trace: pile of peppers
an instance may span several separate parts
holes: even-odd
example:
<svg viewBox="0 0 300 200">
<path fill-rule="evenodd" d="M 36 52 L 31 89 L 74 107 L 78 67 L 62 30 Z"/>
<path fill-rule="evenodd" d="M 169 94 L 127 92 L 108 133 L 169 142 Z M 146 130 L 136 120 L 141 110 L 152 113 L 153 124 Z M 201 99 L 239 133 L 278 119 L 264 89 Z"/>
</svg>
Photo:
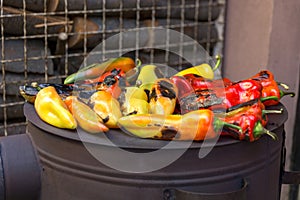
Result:
<svg viewBox="0 0 300 200">
<path fill-rule="evenodd" d="M 269 70 L 264 70 L 247 79 L 235 82 L 226 78 L 214 79 L 214 71 L 220 63 L 218 59 L 215 68 L 205 64 L 186 69 L 170 77 L 164 77 L 162 72 L 154 65 L 145 65 L 137 64 L 130 58 L 123 57 L 109 60 L 103 63 L 91 65 L 66 78 L 64 84 L 34 83 L 30 85 L 20 86 L 20 92 L 27 102 L 34 104 L 35 110 L 42 120 L 58 128 L 73 129 L 80 128 L 91 134 L 104 133 L 112 129 L 121 129 L 126 133 L 142 138 L 147 138 L 167 140 L 189 140 L 200 141 L 215 138 L 219 136 L 229 136 L 241 140 L 252 142 L 258 140 L 262 135 L 267 135 L 276 140 L 276 135 L 265 128 L 268 122 L 268 115 L 273 113 L 280 114 L 283 110 L 267 110 L 268 106 L 279 104 L 282 97 L 287 95 L 294 96 L 293 92 L 287 92 L 288 86 L 275 80 L 273 75 Z"/>
</svg>

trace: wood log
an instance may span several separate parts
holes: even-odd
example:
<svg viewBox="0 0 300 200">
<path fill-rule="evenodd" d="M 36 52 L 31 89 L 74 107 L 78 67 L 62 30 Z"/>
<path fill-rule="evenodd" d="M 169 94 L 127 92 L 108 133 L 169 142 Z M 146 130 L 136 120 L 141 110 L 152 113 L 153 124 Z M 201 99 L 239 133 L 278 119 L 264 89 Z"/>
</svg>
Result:
<svg viewBox="0 0 300 200">
<path fill-rule="evenodd" d="M 119 17 L 122 12 L 122 17 L 127 18 L 136 18 L 138 9 L 138 11 L 141 19 L 151 18 L 153 13 L 155 18 L 165 18 L 167 17 L 181 19 L 182 12 L 185 19 L 201 21 L 214 21 L 219 17 L 220 13 L 220 6 L 217 0 L 185 0 L 184 4 L 181 3 L 181 1 L 171 1 L 170 5 L 167 0 L 144 0 L 140 1 L 134 0 L 126 0 L 126 2 L 121 0 L 113 0 L 105 1 L 105 7 L 103 4 L 104 0 L 87 0 L 86 2 L 81 0 L 68 0 L 66 5 L 64 0 L 59 0 L 56 11 L 65 11 L 66 8 L 69 11 L 81 11 L 83 12 L 86 8 L 88 15 L 98 15 L 102 16 L 104 12 L 105 16 L 110 16 Z M 58 3 L 54 0 L 53 5 L 55 5 Z M 170 12 L 168 14 L 168 7 L 170 8 Z"/>
<path fill-rule="evenodd" d="M 0 105 L 7 104 L 8 104 L 6 107 L 6 114 L 7 120 L 15 119 L 24 118 L 23 106 L 22 104 L 12 105 L 14 106 L 9 106 L 10 103 L 24 102 L 24 98 L 20 96 L 16 95 L 6 95 L 6 100 L 4 103 L 3 98 L 0 98 Z M 2 106 L 0 109 L 0 122 L 4 120 L 4 109 Z"/>
<path fill-rule="evenodd" d="M 33 13 L 28 11 L 24 12 L 23 10 L 10 7 L 3 7 L 3 30 L 4 34 L 7 34 L 17 36 L 24 36 L 26 30 L 26 35 L 36 35 L 40 38 L 45 38 L 45 34 L 51 39 L 56 39 L 56 35 L 51 37 L 47 35 L 51 34 L 57 34 L 61 32 L 69 32 L 72 28 L 72 22 L 64 17 L 54 16 L 46 16 L 38 15 L 37 13 Z M 26 21 L 26 26 L 24 32 L 24 21 Z M 47 26 L 46 34 L 45 31 L 45 26 Z M 2 29 L 1 32 L 2 34 Z"/>
<path fill-rule="evenodd" d="M 39 74 L 35 74 L 31 73 L 27 74 L 27 78 L 25 81 L 25 75 L 23 74 L 7 72 L 4 77 L 3 74 L 0 74 L 0 82 L 2 82 L 2 84 L 5 80 L 5 94 L 8 95 L 18 95 L 19 93 L 19 87 L 20 85 L 24 85 L 30 83 L 34 81 L 42 83 L 45 83 L 45 75 Z M 47 82 L 56 83 L 62 83 L 62 80 L 59 78 L 54 77 L 47 81 Z M 3 86 L 0 90 L 0 94 L 3 94 L 4 87 Z"/>
<path fill-rule="evenodd" d="M 103 0 L 89 0 L 85 1 L 81 0 L 43 0 L 39 1 L 35 0 L 29 0 L 25 1 L 25 8 L 23 4 L 23 0 L 3 0 L 3 5 L 10 6 L 36 12 L 63 12 L 67 9 L 70 15 L 72 15 L 72 11 L 78 11 L 83 13 L 86 8 L 88 15 L 103 15 L 104 11 L 106 16 L 120 16 L 122 12 L 122 17 L 129 18 L 136 18 L 138 10 L 141 19 L 152 17 L 152 13 L 157 18 L 164 18 L 168 17 L 173 18 L 180 18 L 182 13 L 185 19 L 203 21 L 213 21 L 217 19 L 220 14 L 220 5 L 218 4 L 218 0 L 185 0 L 184 5 L 182 5 L 181 1 L 172 1 L 169 5 L 167 0 L 144 0 L 139 2 L 139 6 L 137 0 L 126 0 L 126 2 L 119 0 L 113 0 L 105 1 L 105 8 L 104 10 Z M 170 8 L 168 13 L 168 7 Z"/>
<path fill-rule="evenodd" d="M 38 73 L 42 74 L 46 73 L 49 75 L 54 75 L 54 68 L 53 63 L 51 58 L 44 58 L 51 56 L 50 49 L 46 47 L 44 41 L 39 39 L 29 39 L 25 42 L 21 39 L 17 40 L 4 40 L 4 58 L 0 53 L 0 58 L 3 63 L 0 67 L 0 71 L 4 65 L 5 71 L 10 72 L 19 73 L 23 73 L 26 71 L 29 73 Z M 26 49 L 26 54 L 25 56 L 24 49 L 24 44 Z M 0 46 L 0 52 L 2 52 L 2 46 Z M 47 71 L 45 70 L 47 65 Z M 46 53 L 46 49 L 47 51 L 47 56 Z M 26 61 L 25 59 L 26 56 Z M 26 62 L 26 67 L 25 65 Z"/>
<path fill-rule="evenodd" d="M 126 33 L 126 30 L 132 29 L 136 28 L 136 21 L 132 19 L 124 19 L 121 25 L 119 18 L 106 18 L 104 27 L 102 18 L 92 17 L 85 19 L 77 16 L 74 20 L 72 37 L 71 35 L 68 42 L 70 49 L 79 49 L 85 47 L 85 37 L 86 39 L 86 46 L 89 48 L 93 48 L 99 44 L 101 41 L 119 33 L 122 31 L 122 33 Z M 141 28 L 162 27 L 169 27 L 174 30 L 181 31 L 181 27 L 183 26 L 183 33 L 193 38 L 201 43 L 211 42 L 212 43 L 218 41 L 218 32 L 214 24 L 208 23 L 203 23 L 186 20 L 182 21 L 177 19 L 172 19 L 169 21 L 165 19 L 158 19 L 154 22 L 147 20 L 141 21 L 139 24 Z M 152 40 L 151 35 L 152 33 L 146 30 L 140 30 L 139 46 L 144 46 Z M 127 34 L 122 34 L 124 40 L 128 43 L 136 44 L 137 39 L 135 34 Z M 107 44 L 113 49 L 118 49 L 118 42 Z M 165 44 L 165 40 L 161 40 L 158 36 L 155 41 L 157 43 L 161 42 L 161 43 Z"/>
<path fill-rule="evenodd" d="M 59 0 L 25 0 L 27 1 L 21 0 L 3 0 L 3 5 L 5 6 L 9 6 L 22 9 L 28 10 L 36 12 L 45 12 L 43 11 L 50 12 L 54 12 L 57 8 Z M 25 1 L 25 5 L 24 7 L 24 3 Z"/>
<path fill-rule="evenodd" d="M 221 6 L 219 5 L 217 0 L 186 0 L 184 1 L 184 5 L 182 5 L 182 1 L 171 1 L 171 5 L 167 5 L 167 1 L 163 1 L 157 0 L 155 6 L 161 9 L 155 9 L 155 17 L 158 18 L 166 18 L 168 17 L 176 19 L 182 19 L 183 15 L 184 19 L 204 22 L 209 21 L 214 21 L 219 17 L 221 10 Z M 172 6 L 171 7 L 168 12 L 168 6 Z M 198 6 L 197 4 L 198 1 Z"/>
</svg>

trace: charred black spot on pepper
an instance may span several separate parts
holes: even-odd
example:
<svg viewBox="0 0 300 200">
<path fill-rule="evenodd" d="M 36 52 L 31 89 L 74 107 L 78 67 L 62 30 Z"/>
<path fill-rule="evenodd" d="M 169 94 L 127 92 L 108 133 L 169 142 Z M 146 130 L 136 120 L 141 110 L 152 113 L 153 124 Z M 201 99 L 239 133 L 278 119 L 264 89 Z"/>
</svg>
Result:
<svg viewBox="0 0 300 200">
<path fill-rule="evenodd" d="M 136 109 L 135 111 L 131 111 L 133 112 L 127 114 L 127 116 L 130 115 L 138 114 L 137 113 Z"/>
<path fill-rule="evenodd" d="M 111 74 L 115 76 L 119 74 L 121 70 L 116 68 L 115 67 L 112 71 L 111 69 Z"/>
<path fill-rule="evenodd" d="M 105 123 L 109 121 L 109 116 L 106 117 L 102 119 L 103 121 L 103 123 Z"/>
<path fill-rule="evenodd" d="M 110 86 L 114 85 L 116 82 L 115 76 L 113 75 L 109 75 L 106 77 L 105 78 L 103 82 L 105 85 Z"/>
<path fill-rule="evenodd" d="M 171 140 L 175 138 L 178 132 L 177 130 L 172 127 L 167 127 L 169 128 L 163 128 L 161 131 L 162 134 L 161 139 L 167 140 Z"/>
<path fill-rule="evenodd" d="M 152 88 L 151 93 L 150 91 L 149 99 L 153 99 L 153 97 L 156 102 L 157 98 L 157 94 L 155 88 Z"/>
<path fill-rule="evenodd" d="M 259 74 L 262 78 L 267 79 L 270 77 L 270 73 L 269 75 L 268 71 L 264 70 L 260 72 L 259 73 Z"/>
<path fill-rule="evenodd" d="M 176 94 L 174 89 L 174 85 L 164 80 L 162 80 L 158 82 L 158 86 L 160 91 L 162 95 L 162 96 L 167 97 L 171 99 L 172 99 L 176 98 Z"/>
</svg>

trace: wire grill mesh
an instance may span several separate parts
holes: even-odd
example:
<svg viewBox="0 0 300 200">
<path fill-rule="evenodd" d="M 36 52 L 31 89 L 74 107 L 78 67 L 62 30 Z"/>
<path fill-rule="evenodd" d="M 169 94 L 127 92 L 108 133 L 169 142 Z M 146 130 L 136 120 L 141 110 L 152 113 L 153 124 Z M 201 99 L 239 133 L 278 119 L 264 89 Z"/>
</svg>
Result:
<svg viewBox="0 0 300 200">
<path fill-rule="evenodd" d="M 63 79 L 69 74 L 78 70 L 81 64 L 85 64 L 85 58 L 97 44 L 116 34 L 121 35 L 127 31 L 145 27 L 160 27 L 175 30 L 188 35 L 196 40 L 212 55 L 218 54 L 222 55 L 224 16 L 225 0 L 168 0 L 164 1 L 158 0 L 78 0 L 1 0 L 0 20 L 1 48 L 0 123 L 0 135 L 5 135 L 25 133 L 26 121 L 22 110 L 24 102 L 23 98 L 19 95 L 18 86 L 28 84 L 35 81 L 40 82 L 62 83 Z M 140 45 L 137 41 L 133 49 L 124 48 L 121 36 L 117 42 L 118 48 L 108 52 L 98 52 L 104 58 L 111 53 L 116 53 L 120 56 L 125 55 L 142 60 L 145 63 L 160 63 L 176 67 L 180 69 L 189 65 L 183 59 L 167 51 L 161 51 L 151 45 L 144 49 L 139 49 Z M 163 44 L 167 50 L 172 45 L 167 37 Z M 137 31 L 136 38 L 148 38 Z M 178 41 L 177 45 L 184 46 L 184 41 Z"/>
</svg>

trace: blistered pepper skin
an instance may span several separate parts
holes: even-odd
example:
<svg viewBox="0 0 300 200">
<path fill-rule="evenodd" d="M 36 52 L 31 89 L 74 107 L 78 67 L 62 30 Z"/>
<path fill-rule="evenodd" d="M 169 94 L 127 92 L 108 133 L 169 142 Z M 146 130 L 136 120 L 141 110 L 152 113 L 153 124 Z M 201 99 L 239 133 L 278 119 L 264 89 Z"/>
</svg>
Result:
<svg viewBox="0 0 300 200">
<path fill-rule="evenodd" d="M 149 98 L 150 113 L 157 114 L 161 114 L 168 115 L 173 113 L 175 109 L 177 99 L 178 95 L 178 89 L 175 84 L 172 83 L 169 79 L 165 78 L 161 78 L 156 80 L 152 87 Z"/>
<path fill-rule="evenodd" d="M 214 113 L 208 109 L 202 109 L 200 110 L 192 111 L 186 114 L 182 115 L 178 115 L 144 114 L 131 115 L 122 117 L 118 120 L 118 124 L 122 130 L 138 137 L 145 138 L 152 138 L 166 140 L 190 140 L 201 141 L 205 139 L 210 139 L 215 138 L 220 135 L 220 131 L 223 126 L 227 126 L 227 124 L 217 118 L 214 117 Z"/>
<path fill-rule="evenodd" d="M 93 134 L 98 133 L 107 132 L 109 129 L 104 125 L 102 120 L 88 105 L 81 101 L 75 96 L 70 96 L 66 98 L 64 102 L 65 102 L 71 112 L 81 128 L 86 131 Z"/>
<path fill-rule="evenodd" d="M 109 71 L 115 68 L 120 68 L 125 72 L 129 71 L 135 67 L 135 63 L 131 58 L 127 57 L 121 57 L 117 58 L 112 58 L 104 62 L 100 63 L 95 63 L 81 69 L 77 72 L 70 75 L 65 79 L 64 84 L 68 84 L 73 83 L 77 81 L 83 81 L 87 79 L 92 79 L 96 78 L 100 76 L 105 72 Z"/>
<path fill-rule="evenodd" d="M 58 94 L 57 92 L 53 86 L 49 86 L 44 88 L 39 91 L 34 102 L 34 106 L 37 113 L 40 118 L 47 123 L 59 128 L 74 129 L 77 127 L 77 124 L 74 117 L 73 116 L 66 105 Z"/>
<path fill-rule="evenodd" d="M 262 85 L 262 98 L 266 98 L 272 96 L 276 96 L 277 98 L 277 100 L 267 100 L 263 102 L 265 106 L 270 106 L 279 104 L 280 99 L 284 96 L 288 95 L 292 97 L 296 96 L 295 95 L 295 93 L 291 92 L 285 92 L 281 90 L 280 89 L 278 85 L 283 83 L 277 83 L 277 81 L 275 81 L 273 73 L 267 70 L 263 70 L 261 71 L 250 78 L 252 80 L 254 80 L 258 82 Z"/>
<path fill-rule="evenodd" d="M 109 128 L 118 128 L 117 123 L 118 120 L 122 115 L 120 107 L 118 100 L 113 97 L 112 94 L 106 91 L 96 91 L 91 97 L 89 101 L 89 103 L 94 111 L 101 117 L 105 125 Z"/>
</svg>

